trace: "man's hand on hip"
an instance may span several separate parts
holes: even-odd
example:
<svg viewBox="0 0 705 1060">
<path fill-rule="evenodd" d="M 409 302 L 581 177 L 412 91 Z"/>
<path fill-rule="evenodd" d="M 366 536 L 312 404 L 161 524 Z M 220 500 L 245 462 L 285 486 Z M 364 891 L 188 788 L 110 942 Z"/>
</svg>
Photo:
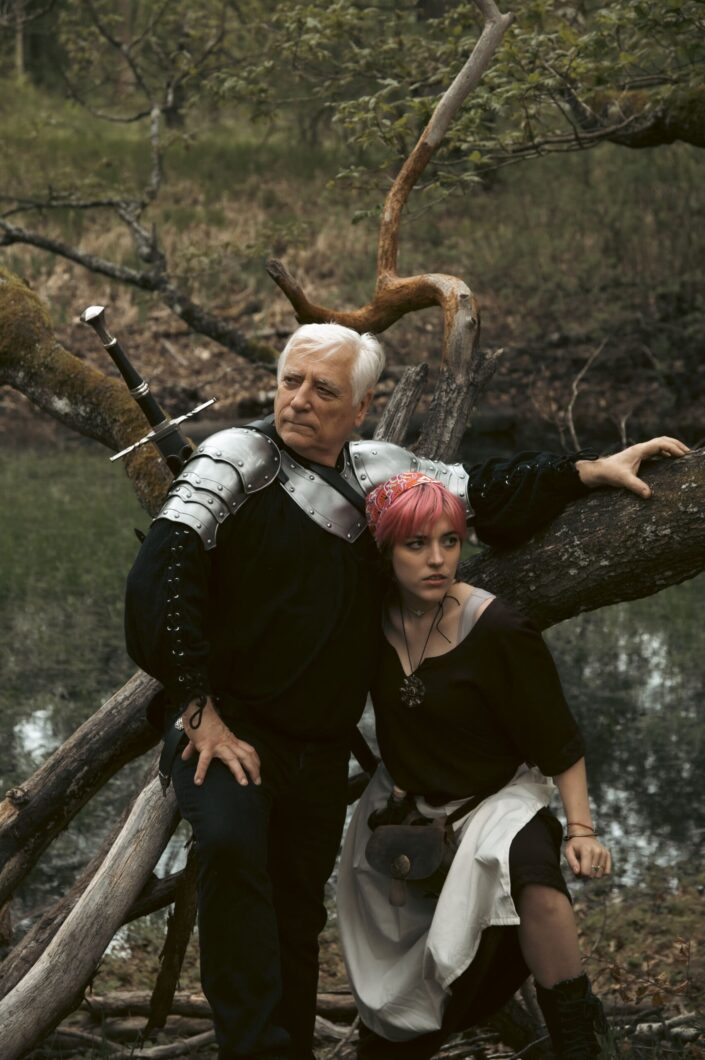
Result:
<svg viewBox="0 0 705 1060">
<path fill-rule="evenodd" d="M 614 455 L 593 460 L 581 460 L 576 462 L 576 468 L 583 484 L 591 488 L 601 486 L 609 486 L 628 489 L 647 500 L 652 494 L 650 487 L 637 476 L 643 460 L 655 457 L 676 457 L 684 455 L 689 452 L 688 447 L 678 440 L 664 436 L 631 446 Z"/>
<path fill-rule="evenodd" d="M 228 767 L 237 781 L 242 785 L 248 785 L 248 776 L 256 785 L 260 784 L 260 760 L 254 747 L 244 741 L 238 739 L 222 720 L 215 709 L 210 697 L 202 711 L 200 724 L 193 728 L 189 723 L 189 718 L 193 716 L 195 705 L 191 703 L 182 716 L 184 730 L 190 741 L 181 756 L 184 761 L 188 760 L 197 752 L 198 758 L 194 780 L 197 785 L 202 784 L 212 760 L 219 759 Z"/>
</svg>

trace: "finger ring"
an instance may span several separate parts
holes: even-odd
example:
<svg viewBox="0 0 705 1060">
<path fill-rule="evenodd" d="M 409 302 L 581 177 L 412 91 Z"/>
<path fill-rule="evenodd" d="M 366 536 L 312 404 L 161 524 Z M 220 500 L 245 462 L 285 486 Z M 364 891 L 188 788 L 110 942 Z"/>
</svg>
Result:
<svg viewBox="0 0 705 1060">
<path fill-rule="evenodd" d="M 595 871 L 601 871 L 601 866 L 599 865 L 592 865 L 592 870 Z"/>
</svg>

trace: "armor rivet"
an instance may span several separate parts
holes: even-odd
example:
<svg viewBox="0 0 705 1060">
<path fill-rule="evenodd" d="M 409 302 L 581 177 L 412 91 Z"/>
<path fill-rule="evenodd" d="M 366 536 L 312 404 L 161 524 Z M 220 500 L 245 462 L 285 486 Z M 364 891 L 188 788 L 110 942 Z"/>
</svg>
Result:
<svg viewBox="0 0 705 1060">
<path fill-rule="evenodd" d="M 222 511 L 219 513 L 220 517 L 225 517 L 226 513 L 225 511 Z"/>
<path fill-rule="evenodd" d="M 222 492 L 224 487 L 221 485 L 220 485 L 217 487 L 220 492 Z"/>
<path fill-rule="evenodd" d="M 351 533 L 348 533 L 347 536 L 348 539 L 352 538 L 351 537 Z"/>
<path fill-rule="evenodd" d="M 293 462 L 292 464 L 291 462 L 290 467 L 293 470 L 295 470 L 296 466 Z"/>
<path fill-rule="evenodd" d="M 238 462 L 237 460 L 237 464 L 239 467 L 243 467 L 244 466 L 244 462 L 239 460 Z"/>
<path fill-rule="evenodd" d="M 326 523 L 328 524 L 326 524 L 328 528 L 331 528 L 332 526 L 333 525 L 329 522 Z"/>
<path fill-rule="evenodd" d="M 354 459 L 359 462 L 360 458 L 359 454 L 355 453 L 357 454 L 354 454 Z"/>
<path fill-rule="evenodd" d="M 195 483 L 200 485 L 201 481 L 197 476 L 194 476 L 194 479 Z"/>
<path fill-rule="evenodd" d="M 197 528 L 200 529 L 202 528 L 202 523 L 198 522 L 197 523 Z"/>
<path fill-rule="evenodd" d="M 377 455 L 377 450 L 372 450 L 372 455 L 375 456 Z"/>
<path fill-rule="evenodd" d="M 290 492 L 294 493 L 293 492 L 295 491 L 293 486 L 290 485 L 289 488 Z"/>
<path fill-rule="evenodd" d="M 249 490 L 253 489 L 252 488 L 252 483 L 248 483 L 246 487 Z"/>
<path fill-rule="evenodd" d="M 362 481 L 366 480 L 367 476 L 365 474 L 361 474 L 360 477 Z"/>
<path fill-rule="evenodd" d="M 221 456 L 222 454 L 222 450 L 218 449 L 217 451 L 216 449 L 216 456 Z"/>
<path fill-rule="evenodd" d="M 269 476 L 267 475 L 264 476 L 264 481 L 268 481 Z"/>
<path fill-rule="evenodd" d="M 173 515 L 175 519 L 177 519 L 179 518 L 179 514 L 178 512 L 174 512 Z"/>
<path fill-rule="evenodd" d="M 211 506 L 214 502 L 213 498 L 209 498 L 208 497 L 207 502 Z"/>
<path fill-rule="evenodd" d="M 313 481 L 315 480 L 315 476 L 312 474 L 308 476 L 311 481 Z"/>
<path fill-rule="evenodd" d="M 309 514 L 313 515 L 314 514 L 314 510 L 313 508 L 309 508 Z"/>
</svg>

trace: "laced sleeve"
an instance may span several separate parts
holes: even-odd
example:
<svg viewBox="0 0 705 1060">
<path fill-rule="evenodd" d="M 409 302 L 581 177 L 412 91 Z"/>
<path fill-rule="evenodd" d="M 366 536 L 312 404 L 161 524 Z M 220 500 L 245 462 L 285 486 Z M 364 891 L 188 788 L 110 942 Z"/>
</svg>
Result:
<svg viewBox="0 0 705 1060">
<path fill-rule="evenodd" d="M 125 620 L 127 650 L 133 660 L 144 670 L 162 682 L 168 702 L 182 710 L 193 700 L 210 694 L 208 664 L 210 652 L 205 623 L 211 561 L 195 531 L 158 519 L 151 527 L 128 577 L 126 593 Z"/>
</svg>

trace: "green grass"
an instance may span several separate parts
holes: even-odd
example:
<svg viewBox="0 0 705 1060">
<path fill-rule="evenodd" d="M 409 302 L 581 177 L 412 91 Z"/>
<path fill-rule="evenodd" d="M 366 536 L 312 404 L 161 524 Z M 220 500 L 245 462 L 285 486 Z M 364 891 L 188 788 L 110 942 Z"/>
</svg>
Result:
<svg viewBox="0 0 705 1060">
<path fill-rule="evenodd" d="M 133 526 L 147 527 L 148 518 L 137 503 L 121 468 L 111 465 L 103 453 L 81 447 L 71 451 L 46 454 L 19 452 L 0 466 L 0 489 L 7 502 L 0 513 L 0 553 L 4 558 L 0 597 L 0 619 L 3 631 L 3 680 L 0 692 L 0 726 L 6 747 L 14 747 L 15 753 L 4 757 L 2 772 L 5 782 L 15 782 L 30 764 L 13 729 L 18 718 L 32 717 L 50 730 L 57 741 L 63 739 L 111 693 L 134 669 L 123 650 L 122 601 L 125 576 L 137 549 Z"/>
</svg>

